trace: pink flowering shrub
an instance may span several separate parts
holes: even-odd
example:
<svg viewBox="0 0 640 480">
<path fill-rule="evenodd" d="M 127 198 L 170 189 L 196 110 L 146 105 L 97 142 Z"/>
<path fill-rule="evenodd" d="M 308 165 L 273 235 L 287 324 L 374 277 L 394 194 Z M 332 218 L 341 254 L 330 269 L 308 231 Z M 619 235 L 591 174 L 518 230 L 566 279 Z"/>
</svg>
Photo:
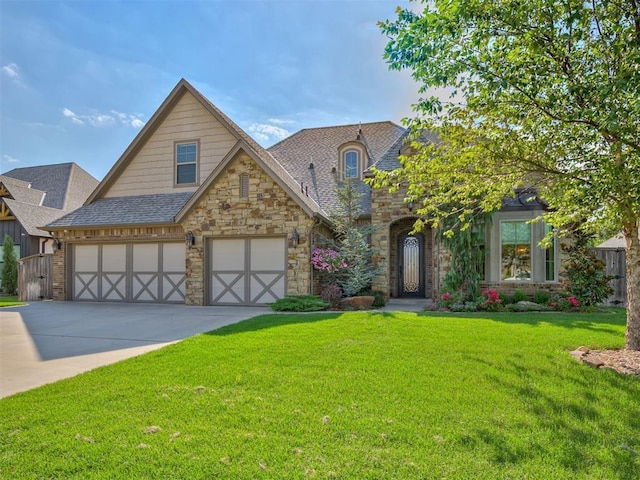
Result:
<svg viewBox="0 0 640 480">
<path fill-rule="evenodd" d="M 479 309 L 490 311 L 499 311 L 503 309 L 502 301 L 499 294 L 496 290 L 492 289 L 486 289 L 481 292 L 481 297 L 479 305 L 478 304 Z"/>
<path fill-rule="evenodd" d="M 578 308 L 580 307 L 580 303 L 577 298 L 576 298 L 572 296 L 568 296 L 566 300 L 570 303 L 573 308 Z"/>
<path fill-rule="evenodd" d="M 312 253 L 311 260 L 310 262 L 314 269 L 323 272 L 333 274 L 331 273 L 336 273 L 347 267 L 346 261 L 340 256 L 338 252 L 330 248 L 315 248 Z"/>
</svg>

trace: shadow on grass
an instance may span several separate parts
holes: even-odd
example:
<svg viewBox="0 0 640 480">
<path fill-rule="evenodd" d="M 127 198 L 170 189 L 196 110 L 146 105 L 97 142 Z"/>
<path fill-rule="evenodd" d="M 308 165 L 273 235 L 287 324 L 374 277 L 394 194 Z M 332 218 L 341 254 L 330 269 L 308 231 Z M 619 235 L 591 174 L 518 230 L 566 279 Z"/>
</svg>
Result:
<svg viewBox="0 0 640 480">
<path fill-rule="evenodd" d="M 221 336 L 251 332 L 273 328 L 297 324 L 305 324 L 326 321 L 335 320 L 347 314 L 356 314 L 360 312 L 331 312 L 309 313 L 277 313 L 258 316 L 214 330 L 205 333 L 206 335 Z M 363 311 L 362 314 L 369 315 L 373 315 L 390 319 L 396 317 L 398 313 L 408 314 L 416 312 L 399 312 L 377 311 Z"/>
<path fill-rule="evenodd" d="M 424 312 L 420 315 L 431 317 L 476 319 L 484 319 L 509 324 L 524 324 L 534 326 L 548 324 L 569 329 L 582 329 L 619 335 L 620 331 L 610 327 L 611 325 L 624 326 L 626 322 L 626 313 L 624 309 L 615 308 L 603 313 L 575 313 L 553 312 L 502 312 L 460 313 L 438 312 Z"/>
<path fill-rule="evenodd" d="M 486 377 L 495 387 L 510 392 L 514 400 L 532 420 L 526 429 L 543 433 L 515 442 L 505 433 L 491 429 L 472 431 L 459 440 L 464 448 L 477 448 L 482 445 L 491 452 L 492 460 L 498 463 L 516 463 L 533 456 L 545 456 L 558 458 L 563 467 L 578 473 L 584 473 L 586 465 L 603 462 L 611 464 L 619 479 L 637 480 L 640 469 L 640 406 L 637 401 L 640 396 L 640 383 L 633 378 L 620 375 L 610 371 L 599 371 L 577 363 L 571 368 L 558 368 L 559 357 L 547 354 L 544 365 L 531 365 L 531 361 L 516 353 L 503 362 L 493 362 L 474 356 L 465 356 L 469 360 L 479 363 L 486 372 Z M 551 379 L 550 383 L 540 384 L 540 378 Z M 636 432 L 632 436 L 624 432 Z"/>
</svg>

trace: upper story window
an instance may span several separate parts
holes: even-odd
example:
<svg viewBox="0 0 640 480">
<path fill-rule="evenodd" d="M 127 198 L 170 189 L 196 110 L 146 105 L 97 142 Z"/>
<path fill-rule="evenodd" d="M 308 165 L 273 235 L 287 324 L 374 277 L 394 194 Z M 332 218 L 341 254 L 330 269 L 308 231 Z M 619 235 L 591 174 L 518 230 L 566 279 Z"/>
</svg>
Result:
<svg viewBox="0 0 640 480">
<path fill-rule="evenodd" d="M 344 154 L 344 179 L 359 178 L 359 156 L 357 151 L 351 150 Z"/>
<path fill-rule="evenodd" d="M 192 184 L 197 183 L 197 171 L 198 149 L 198 142 L 190 142 L 176 144 L 175 157 L 175 162 L 176 168 L 175 177 L 177 185 Z"/>
</svg>

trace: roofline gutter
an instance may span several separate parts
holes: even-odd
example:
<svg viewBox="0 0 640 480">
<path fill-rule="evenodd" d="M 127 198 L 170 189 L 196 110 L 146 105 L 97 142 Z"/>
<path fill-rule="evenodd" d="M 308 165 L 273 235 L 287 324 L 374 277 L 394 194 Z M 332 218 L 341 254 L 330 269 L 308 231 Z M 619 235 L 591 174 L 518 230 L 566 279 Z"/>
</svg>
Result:
<svg viewBox="0 0 640 480">
<path fill-rule="evenodd" d="M 37 227 L 42 230 L 47 231 L 53 234 L 53 232 L 76 230 L 91 229 L 116 228 L 136 228 L 141 227 L 145 228 L 152 227 L 181 226 L 179 223 L 171 222 L 166 223 L 145 223 L 123 224 L 103 224 L 81 225 L 55 226 L 48 225 L 44 227 Z"/>
</svg>

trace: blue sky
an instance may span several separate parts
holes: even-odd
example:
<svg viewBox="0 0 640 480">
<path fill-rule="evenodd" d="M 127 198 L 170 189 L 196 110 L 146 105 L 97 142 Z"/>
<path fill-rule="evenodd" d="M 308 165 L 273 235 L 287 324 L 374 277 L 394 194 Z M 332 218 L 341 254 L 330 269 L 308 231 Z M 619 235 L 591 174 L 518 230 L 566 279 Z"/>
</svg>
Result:
<svg viewBox="0 0 640 480">
<path fill-rule="evenodd" d="M 411 105 L 418 99 L 418 87 L 407 72 L 389 71 L 382 55 L 386 41 L 375 22 L 395 18 L 395 7 L 408 5 L 407 0 L 297 1 L 74 1 L 70 2 L 0 0 L 0 171 L 27 166 L 74 161 L 100 180 L 107 172 L 182 76 L 265 147 L 300 129 L 310 127 L 385 120 L 397 121 L 411 114 Z"/>
</svg>

